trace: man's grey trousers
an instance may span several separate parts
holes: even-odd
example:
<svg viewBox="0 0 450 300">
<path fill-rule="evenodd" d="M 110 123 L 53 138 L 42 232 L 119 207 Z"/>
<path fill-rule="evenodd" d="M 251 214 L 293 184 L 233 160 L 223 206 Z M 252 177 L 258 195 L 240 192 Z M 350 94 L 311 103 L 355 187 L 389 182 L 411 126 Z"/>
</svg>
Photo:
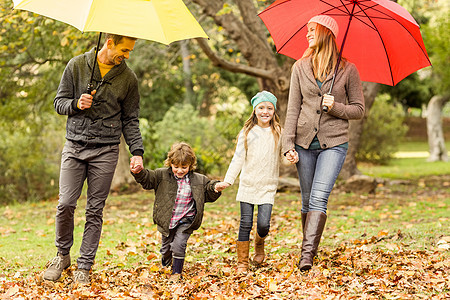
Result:
<svg viewBox="0 0 450 300">
<path fill-rule="evenodd" d="M 89 270 L 93 264 L 98 247 L 102 229 L 103 215 L 103 210 L 110 188 L 118 158 L 119 149 L 119 145 L 110 145 L 99 147 L 86 147 L 70 141 L 67 141 L 62 152 L 60 176 L 59 189 L 59 199 L 56 216 L 56 235 L 55 244 L 59 253 L 65 255 L 70 253 L 70 249 L 73 244 L 74 218 L 74 214 L 78 200 L 81 194 L 84 182 L 87 181 L 88 186 L 87 190 L 86 217 L 86 221 L 80 251 L 80 256 L 77 261 L 78 268 Z"/>
</svg>

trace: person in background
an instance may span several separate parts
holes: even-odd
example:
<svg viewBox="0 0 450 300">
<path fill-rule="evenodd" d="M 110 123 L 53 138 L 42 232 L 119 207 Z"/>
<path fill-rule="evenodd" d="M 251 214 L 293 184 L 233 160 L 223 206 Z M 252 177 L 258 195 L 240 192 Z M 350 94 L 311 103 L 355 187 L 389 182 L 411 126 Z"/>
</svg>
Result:
<svg viewBox="0 0 450 300">
<path fill-rule="evenodd" d="M 173 144 L 164 163 L 166 167 L 154 170 L 135 168 L 131 165 L 131 171 L 136 180 L 145 190 L 155 190 L 155 200 L 153 210 L 153 220 L 162 236 L 162 244 L 160 249 L 162 265 L 168 267 L 172 266 L 172 273 L 170 281 L 176 282 L 180 280 L 184 264 L 187 242 L 193 231 L 199 228 L 202 222 L 205 202 L 215 202 L 222 194 L 214 189 L 218 180 L 210 180 L 206 176 L 193 171 L 196 167 L 197 161 L 193 150 L 189 144 L 182 142 Z"/>
<path fill-rule="evenodd" d="M 332 90 L 332 95 L 327 93 L 331 87 L 333 74 L 337 64 L 339 52 L 336 42 L 336 38 L 338 34 L 338 25 L 332 17 L 324 15 L 317 15 L 310 19 L 306 36 L 309 46 L 301 59 L 294 63 L 292 71 L 287 112 L 282 139 L 282 151 L 290 162 L 296 163 L 300 182 L 302 205 L 301 214 L 303 234 L 301 257 L 298 265 L 301 271 L 309 270 L 312 266 L 325 225 L 327 217 L 327 206 L 329 196 L 345 160 L 349 141 L 348 132 L 349 120 L 363 118 L 365 109 L 361 82 L 358 71 L 354 64 L 344 59 L 340 63 Z M 328 109 L 327 113 L 322 109 L 325 105 Z"/>
<path fill-rule="evenodd" d="M 143 170 L 143 144 L 139 126 L 139 100 L 138 81 L 136 75 L 125 63 L 134 47 L 137 39 L 118 35 L 106 34 L 106 40 L 99 52 L 93 78 L 96 86 L 90 95 L 86 91 L 95 57 L 95 49 L 71 59 L 65 69 L 54 100 L 54 108 L 58 114 L 67 115 L 66 140 L 62 153 L 59 186 L 59 199 L 56 215 L 56 234 L 55 243 L 58 253 L 50 262 L 43 275 L 44 280 L 56 281 L 61 277 L 62 271 L 71 265 L 70 250 L 73 244 L 74 214 L 85 181 L 87 181 L 86 221 L 80 251 L 80 256 L 77 260 L 77 269 L 74 273 L 74 281 L 81 284 L 90 284 L 89 273 L 94 262 L 102 230 L 103 210 L 108 195 L 118 159 L 120 138 L 122 133 L 132 155 L 131 164 L 137 169 Z"/>
</svg>

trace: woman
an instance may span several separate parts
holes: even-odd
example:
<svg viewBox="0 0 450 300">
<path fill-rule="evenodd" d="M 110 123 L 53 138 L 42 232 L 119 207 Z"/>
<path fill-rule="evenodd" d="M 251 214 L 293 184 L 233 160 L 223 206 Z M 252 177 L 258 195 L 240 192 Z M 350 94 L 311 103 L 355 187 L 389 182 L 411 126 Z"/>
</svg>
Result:
<svg viewBox="0 0 450 300">
<path fill-rule="evenodd" d="M 350 119 L 361 119 L 364 115 L 364 101 L 360 77 L 355 65 L 343 59 L 340 64 L 331 93 L 332 95 L 327 94 L 332 84 L 333 74 L 337 64 L 339 51 L 336 42 L 338 31 L 338 25 L 334 19 L 325 15 L 317 15 L 308 22 L 308 31 L 306 36 L 309 46 L 301 59 L 296 62 L 293 66 L 286 119 L 282 139 L 282 150 L 289 161 L 296 163 L 301 187 L 302 207 L 301 213 L 303 232 L 303 239 L 301 256 L 298 267 L 302 270 L 309 270 L 312 266 L 327 218 L 327 205 L 329 196 L 344 162 L 348 147 L 348 128 Z M 322 109 L 323 105 L 329 108 L 326 112 Z"/>
</svg>

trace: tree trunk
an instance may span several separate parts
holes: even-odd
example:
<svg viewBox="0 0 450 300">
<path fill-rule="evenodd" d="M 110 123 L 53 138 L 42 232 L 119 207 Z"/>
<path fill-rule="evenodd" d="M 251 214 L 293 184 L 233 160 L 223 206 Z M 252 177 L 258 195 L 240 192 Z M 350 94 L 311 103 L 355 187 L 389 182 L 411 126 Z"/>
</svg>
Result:
<svg viewBox="0 0 450 300">
<path fill-rule="evenodd" d="M 134 178 L 130 173 L 130 161 L 129 150 L 122 134 L 120 141 L 119 150 L 119 156 L 117 165 L 111 186 L 111 190 L 116 191 L 120 189 L 124 186 L 128 185 L 134 182 Z"/>
<path fill-rule="evenodd" d="M 445 145 L 442 122 L 442 110 L 446 102 L 450 100 L 450 95 L 443 96 L 441 95 L 437 95 L 432 97 L 428 105 L 427 112 L 427 129 L 429 149 L 430 155 L 427 161 L 431 162 L 440 161 L 448 162 L 448 156 L 447 151 Z"/>
<path fill-rule="evenodd" d="M 190 62 L 190 53 L 188 45 L 189 44 L 189 40 L 183 40 L 179 42 L 180 44 L 180 50 L 182 58 L 183 71 L 184 81 L 185 91 L 186 89 L 185 96 L 185 103 L 193 104 L 195 108 L 194 98 L 191 67 Z"/>
<path fill-rule="evenodd" d="M 363 82 L 363 89 L 365 104 L 365 115 L 363 119 L 359 120 L 350 120 L 349 125 L 349 147 L 346 159 L 340 174 L 340 178 L 345 180 L 349 178 L 354 175 L 361 174 L 361 172 L 357 169 L 356 154 L 360 146 L 360 142 L 364 124 L 369 115 L 370 108 L 372 107 L 374 101 L 380 87 L 380 85 L 376 83 L 367 82 Z"/>
</svg>

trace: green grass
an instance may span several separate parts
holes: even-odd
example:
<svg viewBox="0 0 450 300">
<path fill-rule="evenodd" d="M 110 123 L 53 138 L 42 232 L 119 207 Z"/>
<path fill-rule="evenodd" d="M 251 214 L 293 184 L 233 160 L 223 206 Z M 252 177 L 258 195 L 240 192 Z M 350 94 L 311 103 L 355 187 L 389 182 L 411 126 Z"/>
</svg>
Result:
<svg viewBox="0 0 450 300">
<path fill-rule="evenodd" d="M 423 142 L 416 141 L 414 142 L 404 142 L 399 145 L 399 153 L 400 158 L 395 158 L 385 165 L 377 165 L 366 163 L 359 163 L 358 168 L 362 173 L 374 177 L 396 179 L 416 179 L 428 176 L 450 174 L 450 163 L 441 161 L 437 162 L 427 162 L 428 152 L 428 146 L 427 142 Z M 449 150 L 449 158 L 450 156 L 450 142 L 446 142 L 446 149 Z M 420 157 L 415 157 L 416 155 Z"/>
<path fill-rule="evenodd" d="M 420 141 L 416 140 L 414 141 L 410 141 L 404 142 L 399 145 L 399 147 L 398 151 L 403 152 L 414 152 L 421 151 L 428 152 L 429 150 L 429 146 L 427 142 L 428 141 Z M 447 150 L 450 151 L 450 141 L 446 141 L 445 143 L 446 147 Z"/>
<path fill-rule="evenodd" d="M 425 158 L 400 158 L 391 160 L 388 165 L 376 165 L 360 163 L 357 168 L 364 174 L 375 177 L 394 179 L 403 179 L 420 178 L 426 176 L 450 174 L 450 166 L 449 162 L 427 162 Z"/>
<path fill-rule="evenodd" d="M 362 242 L 367 239 L 378 239 L 371 247 L 398 251 L 402 247 L 421 250 L 434 250 L 438 241 L 444 236 L 450 236 L 448 210 L 450 203 L 450 172 L 449 163 L 427 163 L 424 158 L 394 159 L 388 166 L 362 165 L 358 166 L 363 173 L 385 179 L 396 179 L 381 184 L 374 195 L 345 194 L 335 190 L 330 197 L 327 226 L 322 243 L 324 249 L 334 249 L 343 243 Z M 152 221 L 153 192 L 140 192 L 127 195 L 110 195 L 104 213 L 104 222 L 101 242 L 96 258 L 96 268 L 134 268 L 144 265 L 154 265 L 159 262 L 160 235 Z M 0 274 L 11 276 L 17 272 L 26 273 L 42 271 L 46 262 L 55 255 L 54 238 L 55 234 L 54 223 L 57 201 L 53 199 L 45 202 L 18 204 L 0 207 Z M 207 203 L 202 227 L 193 234 L 189 241 L 187 256 L 188 261 L 208 261 L 211 256 L 226 261 L 234 258 L 239 221 L 239 205 L 235 200 L 237 186 L 226 189 L 217 203 Z M 273 211 L 270 234 L 267 241 L 271 255 L 298 255 L 301 241 L 301 226 L 299 193 L 278 193 Z M 71 252 L 73 263 L 77 257 L 84 225 L 85 195 L 79 201 L 75 219 L 75 242 Z"/>
</svg>

